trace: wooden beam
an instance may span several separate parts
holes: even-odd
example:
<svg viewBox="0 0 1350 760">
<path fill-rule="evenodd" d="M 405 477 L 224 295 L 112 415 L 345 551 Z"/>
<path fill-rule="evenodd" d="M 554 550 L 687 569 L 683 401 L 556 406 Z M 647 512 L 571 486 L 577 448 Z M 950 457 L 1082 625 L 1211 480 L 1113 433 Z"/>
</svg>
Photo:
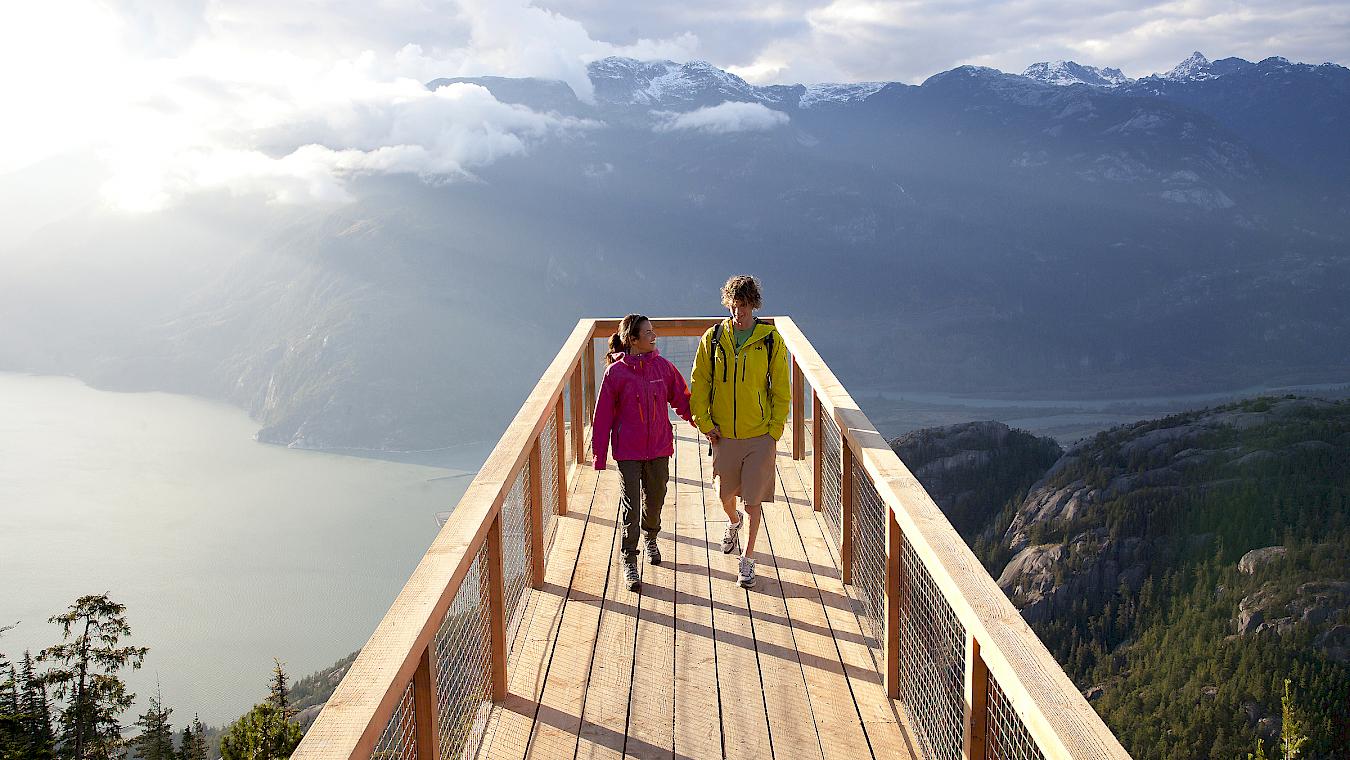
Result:
<svg viewBox="0 0 1350 760">
<path fill-rule="evenodd" d="M 544 554 L 546 542 L 543 532 L 543 478 L 541 433 L 535 440 L 531 448 L 529 463 L 528 504 L 528 518 L 530 522 L 530 554 L 531 566 L 529 570 L 531 587 L 537 589 L 542 587 L 544 582 Z"/>
<path fill-rule="evenodd" d="M 898 698 L 900 693 L 899 674 L 900 615 L 903 597 L 902 592 L 902 536 L 898 522 L 891 511 L 887 510 L 886 531 L 886 551 L 884 641 L 884 665 L 883 680 L 887 695 L 893 699 Z"/>
<path fill-rule="evenodd" d="M 966 760 L 985 760 L 986 733 L 987 727 L 988 671 L 981 656 L 979 643 L 969 632 L 966 637 L 966 663 L 964 697 L 963 755 Z"/>
<path fill-rule="evenodd" d="M 852 539 L 854 487 L 852 474 L 854 455 L 847 440 L 841 440 L 841 466 L 840 470 L 841 484 L 841 519 L 840 563 L 841 579 L 844 584 L 851 584 L 853 557 L 853 539 Z"/>
<path fill-rule="evenodd" d="M 661 337 L 698 337 L 726 316 L 716 317 L 671 318 L 657 317 L 648 317 Z M 602 318 L 596 320 L 593 336 L 598 339 L 607 339 L 617 330 L 621 320 L 617 318 Z M 772 324 L 774 317 L 762 317 L 761 320 Z"/>
<path fill-rule="evenodd" d="M 504 576 L 500 512 L 493 520 L 487 539 L 487 576 L 489 616 L 490 662 L 493 702 L 499 702 L 505 697 L 507 684 L 506 661 L 507 652 L 506 641 L 506 618 L 504 604 Z"/>
<path fill-rule="evenodd" d="M 433 679 L 431 673 L 432 645 L 424 649 L 414 676 L 413 684 L 416 757 L 420 760 L 427 758 L 433 760 L 439 758 L 439 737 L 437 704 L 433 689 Z"/>
<path fill-rule="evenodd" d="M 596 357 L 594 340 L 587 341 L 583 361 L 583 368 L 584 388 L 583 393 L 585 413 L 583 423 L 588 426 L 594 423 L 595 403 L 597 399 Z M 589 445 L 589 436 L 584 442 Z"/>
<path fill-rule="evenodd" d="M 792 363 L 791 417 L 792 423 L 792 459 L 801 460 L 805 458 L 805 447 L 803 418 L 804 414 L 804 378 L 794 356 Z"/>
<path fill-rule="evenodd" d="M 569 398 L 574 461 L 583 466 L 589 463 L 586 455 L 584 411 L 586 405 L 583 399 L 584 392 L 583 385 L 583 373 L 582 369 L 584 358 L 576 361 L 569 379 Z"/>
<path fill-rule="evenodd" d="M 813 388 L 812 393 L 812 430 L 813 444 L 812 467 L 812 500 L 815 511 L 823 510 L 822 491 L 823 478 L 822 465 L 823 461 L 822 444 L 823 427 L 822 422 L 822 404 L 819 396 Z"/>
<path fill-rule="evenodd" d="M 565 405 L 561 396 L 555 407 L 555 425 L 556 439 L 555 443 L 556 467 L 556 483 L 557 499 L 555 509 L 556 515 L 566 515 L 568 511 L 568 496 L 567 473 L 569 466 L 566 455 L 566 447 L 567 433 L 565 425 Z"/>
</svg>

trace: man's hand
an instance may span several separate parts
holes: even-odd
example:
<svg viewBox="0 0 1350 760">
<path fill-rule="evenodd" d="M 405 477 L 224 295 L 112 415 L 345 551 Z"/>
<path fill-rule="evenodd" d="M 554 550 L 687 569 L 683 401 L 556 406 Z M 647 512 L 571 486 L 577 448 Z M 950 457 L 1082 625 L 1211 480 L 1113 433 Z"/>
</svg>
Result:
<svg viewBox="0 0 1350 760">
<path fill-rule="evenodd" d="M 719 442 L 721 437 L 720 428 L 715 425 L 711 430 L 706 433 L 706 435 L 710 443 L 715 444 Z"/>
</svg>

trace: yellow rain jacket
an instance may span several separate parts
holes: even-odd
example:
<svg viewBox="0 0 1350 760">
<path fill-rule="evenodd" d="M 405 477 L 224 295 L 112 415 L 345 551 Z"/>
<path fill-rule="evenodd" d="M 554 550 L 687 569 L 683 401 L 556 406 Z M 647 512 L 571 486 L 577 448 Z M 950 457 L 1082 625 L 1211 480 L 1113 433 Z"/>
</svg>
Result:
<svg viewBox="0 0 1350 760">
<path fill-rule="evenodd" d="M 730 318 L 721 322 L 717 345 L 713 343 L 714 328 L 709 328 L 700 339 L 692 372 L 690 407 L 694 422 L 701 432 L 708 433 L 716 424 L 722 436 L 739 439 L 753 438 L 768 433 L 775 441 L 781 438 L 790 409 L 791 390 L 788 354 L 782 338 L 771 324 L 757 321 L 752 334 L 738 352 L 735 348 Z"/>
</svg>

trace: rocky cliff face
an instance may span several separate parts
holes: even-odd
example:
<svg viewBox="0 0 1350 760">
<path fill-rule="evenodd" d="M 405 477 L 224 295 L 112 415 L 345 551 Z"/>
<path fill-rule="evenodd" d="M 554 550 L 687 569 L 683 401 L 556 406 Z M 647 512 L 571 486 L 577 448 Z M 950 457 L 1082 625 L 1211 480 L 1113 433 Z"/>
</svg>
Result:
<svg viewBox="0 0 1350 760">
<path fill-rule="evenodd" d="M 1040 438 L 998 422 L 982 421 L 918 430 L 892 440 L 891 447 L 919 480 L 961 535 L 969 542 L 986 530 L 1011 499 L 1020 498 L 1060 456 L 1062 450 L 1053 440 Z"/>
<path fill-rule="evenodd" d="M 1244 481 L 1276 475 L 1291 461 L 1350 455 L 1350 426 L 1344 405 L 1309 399 L 1288 399 L 1222 408 L 1141 423 L 1075 444 L 1032 488 L 1001 539 L 1012 555 L 997 581 L 1031 623 L 1068 613 L 1076 602 L 1123 593 L 1138 593 L 1146 576 L 1198 552 L 1213 551 L 1216 532 L 1187 519 L 1187 506 L 1244 488 Z M 1308 421 L 1325 413 L 1341 421 L 1330 429 Z M 1253 566 L 1261 561 L 1254 555 L 1244 561 Z"/>
<path fill-rule="evenodd" d="M 1238 757 L 1260 737 L 1269 742 L 1279 735 L 1283 679 L 1289 678 L 1311 742 L 1308 757 L 1340 757 L 1350 750 L 1350 403 L 1292 398 L 1260 399 L 1123 426 L 1077 443 L 1039 477 L 1015 508 L 993 520 L 973 546 L 997 581 L 1135 757 Z"/>
</svg>

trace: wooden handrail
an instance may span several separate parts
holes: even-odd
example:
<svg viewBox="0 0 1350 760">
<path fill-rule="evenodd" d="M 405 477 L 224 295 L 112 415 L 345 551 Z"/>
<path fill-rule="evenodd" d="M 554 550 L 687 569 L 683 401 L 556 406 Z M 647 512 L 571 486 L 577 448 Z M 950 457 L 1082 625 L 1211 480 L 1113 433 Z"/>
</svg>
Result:
<svg viewBox="0 0 1350 760">
<path fill-rule="evenodd" d="M 774 322 L 819 400 L 821 410 L 835 421 L 848 449 L 865 470 L 876 491 L 973 642 L 979 659 L 967 662 L 967 667 L 987 667 L 1046 758 L 1126 758 L 1130 757 L 948 521 L 931 497 L 879 434 L 791 319 L 779 316 Z M 973 692 L 983 693 L 982 687 L 972 687 Z"/>
<path fill-rule="evenodd" d="M 484 543 L 517 476 L 528 462 L 538 438 L 550 419 L 556 419 L 555 407 L 572 375 L 593 343 L 594 322 L 582 319 L 527 398 L 387 612 L 293 755 L 298 760 L 367 760 L 432 643 L 435 634 Z"/>
</svg>

